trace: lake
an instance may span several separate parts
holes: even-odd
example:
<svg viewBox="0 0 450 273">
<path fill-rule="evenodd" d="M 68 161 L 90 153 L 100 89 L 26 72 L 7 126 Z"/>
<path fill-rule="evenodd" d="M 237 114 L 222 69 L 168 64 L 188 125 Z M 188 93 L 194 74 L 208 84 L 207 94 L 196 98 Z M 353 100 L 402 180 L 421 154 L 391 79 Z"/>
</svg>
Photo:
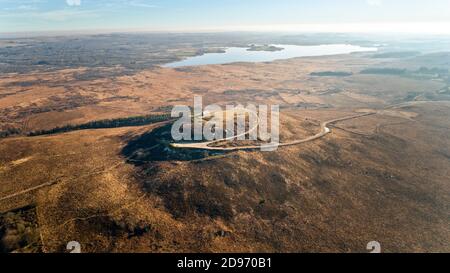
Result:
<svg viewBox="0 0 450 273">
<path fill-rule="evenodd" d="M 273 45 L 284 49 L 280 51 L 249 51 L 245 48 L 235 47 L 227 48 L 225 53 L 209 53 L 199 56 L 190 57 L 183 60 L 164 65 L 164 67 L 176 68 L 179 67 L 194 66 L 214 64 L 226 64 L 238 62 L 270 62 L 276 60 L 289 59 L 291 58 L 302 57 L 325 56 L 343 54 L 347 54 L 359 52 L 373 52 L 379 50 L 374 47 L 364 47 L 346 44 L 332 44 L 330 45 L 300 46 L 294 45 Z"/>
</svg>

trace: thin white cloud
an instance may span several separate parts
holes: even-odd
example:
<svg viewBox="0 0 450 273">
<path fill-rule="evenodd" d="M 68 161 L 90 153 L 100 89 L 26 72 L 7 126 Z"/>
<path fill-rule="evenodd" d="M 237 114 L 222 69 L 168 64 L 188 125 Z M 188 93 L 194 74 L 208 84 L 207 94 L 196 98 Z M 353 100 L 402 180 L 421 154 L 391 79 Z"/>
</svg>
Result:
<svg viewBox="0 0 450 273">
<path fill-rule="evenodd" d="M 366 0 L 367 4 L 370 6 L 382 6 L 383 4 L 382 0 Z"/>
<path fill-rule="evenodd" d="M 66 0 L 67 5 L 72 6 L 80 6 L 81 4 L 81 0 Z"/>
<path fill-rule="evenodd" d="M 136 7 L 149 8 L 154 8 L 157 6 L 152 4 L 142 2 L 140 1 L 130 1 L 129 0 L 128 5 Z"/>
<path fill-rule="evenodd" d="M 43 12 L 32 11 L 18 14 L 14 13 L 0 13 L 0 19 L 19 20 L 25 18 L 29 18 L 38 20 L 53 21 L 61 21 L 76 20 L 90 18 L 94 18 L 99 17 L 98 12 L 92 11 L 88 11 L 72 9 L 65 9 L 63 10 L 55 10 L 51 11 Z"/>
</svg>

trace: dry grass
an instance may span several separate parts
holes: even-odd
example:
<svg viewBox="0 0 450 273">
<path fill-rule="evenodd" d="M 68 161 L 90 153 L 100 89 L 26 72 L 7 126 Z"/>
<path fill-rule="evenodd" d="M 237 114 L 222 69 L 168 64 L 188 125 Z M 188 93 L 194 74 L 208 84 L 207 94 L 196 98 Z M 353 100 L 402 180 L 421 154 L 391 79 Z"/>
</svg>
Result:
<svg viewBox="0 0 450 273">
<path fill-rule="evenodd" d="M 363 252 L 368 241 L 378 240 L 386 252 L 448 252 L 450 235 L 448 213 L 450 168 L 449 103 L 416 104 L 387 110 L 375 115 L 337 124 L 331 135 L 317 141 L 268 153 L 242 151 L 201 160 L 182 162 L 170 161 L 132 166 L 121 155 L 121 150 L 131 138 L 151 130 L 157 126 L 80 131 L 44 137 L 15 137 L 0 140 L 0 209 L 2 213 L 29 206 L 33 207 L 34 220 L 23 223 L 21 214 L 9 215 L 8 250 L 25 248 L 18 241 L 36 243 L 35 236 L 39 231 L 38 249 L 47 252 L 63 252 L 68 241 L 80 241 L 84 252 Z M 362 109 L 381 109 L 408 96 L 412 92 L 433 92 L 441 87 L 441 83 L 394 77 L 357 74 L 359 70 L 381 61 L 353 55 L 296 59 L 263 64 L 242 64 L 200 67 L 187 70 L 159 69 L 111 79 L 73 81 L 73 74 L 80 70 L 3 76 L 0 85 L 4 87 L 15 81 L 22 82 L 40 80 L 44 83 L 25 86 L 11 85 L 0 92 L 1 126 L 12 125 L 28 130 L 46 129 L 73 123 L 143 114 L 176 104 L 191 104 L 193 94 L 203 94 L 205 103 L 277 103 L 282 105 L 282 142 L 317 133 L 319 122 L 350 114 Z M 355 75 L 346 78 L 326 77 L 312 78 L 308 75 L 313 71 L 343 70 L 349 67 Z"/>
</svg>

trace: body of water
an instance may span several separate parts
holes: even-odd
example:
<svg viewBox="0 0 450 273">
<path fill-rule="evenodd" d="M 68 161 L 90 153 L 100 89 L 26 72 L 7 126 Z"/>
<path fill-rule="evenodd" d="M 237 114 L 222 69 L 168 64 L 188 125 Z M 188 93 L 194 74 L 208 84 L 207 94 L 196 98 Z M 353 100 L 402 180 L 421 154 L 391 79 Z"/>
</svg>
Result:
<svg viewBox="0 0 450 273">
<path fill-rule="evenodd" d="M 173 68 L 190 66 L 194 66 L 214 64 L 225 64 L 239 62 L 270 62 L 276 60 L 286 59 L 302 57 L 325 56 L 343 54 L 348 54 L 358 52 L 373 52 L 379 50 L 375 48 L 364 47 L 346 44 L 333 44 L 329 45 L 304 46 L 290 45 L 273 45 L 284 49 L 280 51 L 249 51 L 245 48 L 232 47 L 227 49 L 225 53 L 209 53 L 199 56 L 189 57 L 184 60 L 167 64 L 163 66 Z"/>
</svg>

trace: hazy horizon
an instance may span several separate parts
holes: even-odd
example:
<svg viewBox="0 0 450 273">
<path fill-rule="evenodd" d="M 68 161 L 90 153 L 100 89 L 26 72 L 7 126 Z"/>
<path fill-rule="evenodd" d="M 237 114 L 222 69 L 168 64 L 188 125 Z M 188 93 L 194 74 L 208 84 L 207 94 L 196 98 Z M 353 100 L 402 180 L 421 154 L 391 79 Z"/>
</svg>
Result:
<svg viewBox="0 0 450 273">
<path fill-rule="evenodd" d="M 150 1 L 138 0 L 112 0 L 108 1 L 78 0 L 0 0 L 0 33 L 63 32 L 126 32 L 130 31 L 173 32 L 256 31 L 320 32 L 365 33 L 413 33 L 450 34 L 450 0 L 435 0 L 432 6 L 421 0 L 408 1 L 404 0 L 351 0 L 341 1 L 321 0 L 316 1 L 292 0 L 277 1 L 269 0 L 221 0 L 215 1 L 193 0 L 154 0 Z"/>
</svg>

